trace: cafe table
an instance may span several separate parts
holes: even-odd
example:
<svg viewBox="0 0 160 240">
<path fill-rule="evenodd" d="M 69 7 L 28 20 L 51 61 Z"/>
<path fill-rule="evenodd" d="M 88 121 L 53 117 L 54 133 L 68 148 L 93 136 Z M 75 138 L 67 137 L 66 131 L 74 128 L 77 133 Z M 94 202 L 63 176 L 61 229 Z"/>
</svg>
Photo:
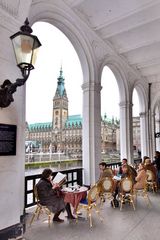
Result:
<svg viewBox="0 0 160 240">
<path fill-rule="evenodd" d="M 79 204 L 82 199 L 86 198 L 87 194 L 87 192 L 88 188 L 84 186 L 80 186 L 82 187 L 74 188 L 67 187 L 63 189 L 64 197 L 64 201 L 65 203 L 69 203 L 73 206 L 74 210 L 74 213 L 76 213 L 77 208 Z"/>
</svg>

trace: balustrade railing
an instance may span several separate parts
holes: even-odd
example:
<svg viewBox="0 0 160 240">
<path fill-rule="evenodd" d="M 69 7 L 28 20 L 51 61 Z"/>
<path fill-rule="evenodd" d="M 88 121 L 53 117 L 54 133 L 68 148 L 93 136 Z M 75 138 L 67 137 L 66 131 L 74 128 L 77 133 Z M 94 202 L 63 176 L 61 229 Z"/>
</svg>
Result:
<svg viewBox="0 0 160 240">
<path fill-rule="evenodd" d="M 121 162 L 117 162 L 115 163 L 107 163 L 107 167 L 113 168 L 111 169 L 114 170 L 120 166 L 121 166 L 122 163 Z"/>
</svg>

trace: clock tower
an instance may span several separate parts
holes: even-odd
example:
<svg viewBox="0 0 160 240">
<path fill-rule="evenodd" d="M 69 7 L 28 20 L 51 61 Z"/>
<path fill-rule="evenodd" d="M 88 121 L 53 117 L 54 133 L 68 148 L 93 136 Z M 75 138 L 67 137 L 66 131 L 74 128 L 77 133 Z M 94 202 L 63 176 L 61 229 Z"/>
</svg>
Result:
<svg viewBox="0 0 160 240">
<path fill-rule="evenodd" d="M 68 98 L 66 92 L 66 90 L 64 84 L 64 80 L 62 68 L 61 66 L 60 73 L 60 74 L 58 78 L 57 79 L 57 87 L 55 95 L 53 99 L 53 115 L 52 120 L 53 126 L 53 130 L 62 131 L 62 130 L 65 126 L 65 123 L 68 117 Z"/>
</svg>

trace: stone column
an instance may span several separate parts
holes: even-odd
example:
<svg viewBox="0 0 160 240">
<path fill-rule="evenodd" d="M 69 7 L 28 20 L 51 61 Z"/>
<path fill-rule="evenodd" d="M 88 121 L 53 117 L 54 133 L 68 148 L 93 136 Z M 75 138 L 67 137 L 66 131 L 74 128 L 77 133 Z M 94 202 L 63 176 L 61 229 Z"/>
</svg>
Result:
<svg viewBox="0 0 160 240">
<path fill-rule="evenodd" d="M 132 104 L 133 103 L 125 101 L 127 102 L 122 102 L 119 104 L 120 108 L 120 147 L 121 159 L 126 158 L 127 158 L 129 163 L 133 163 L 133 132 L 132 115 Z"/>
<path fill-rule="evenodd" d="M 160 119 L 157 120 L 156 118 L 155 127 L 155 133 L 159 133 L 160 131 Z M 156 150 L 159 151 L 160 151 L 160 138 L 157 138 L 155 139 L 156 143 Z"/>
<path fill-rule="evenodd" d="M 155 133 L 160 133 L 160 114 L 159 109 L 158 107 L 155 117 Z M 160 151 L 160 138 L 158 137 L 156 138 L 155 139 L 156 147 L 155 147 L 157 151 Z"/>
<path fill-rule="evenodd" d="M 149 156 L 152 160 L 154 158 L 155 150 L 156 150 L 155 139 L 155 113 L 151 112 L 151 110 L 149 110 L 149 115 L 148 119 L 149 123 L 148 126 L 149 132 L 148 136 L 150 137 L 148 137 L 149 141 Z"/>
<path fill-rule="evenodd" d="M 89 185 L 94 183 L 96 182 L 99 176 L 99 172 L 98 165 L 101 160 L 101 105 L 100 103 L 101 99 L 100 97 L 101 85 L 96 83 L 90 82 L 92 83 L 85 83 L 82 85 L 83 93 L 83 114 L 82 139 L 83 161 L 83 165 L 84 171 L 83 180 L 84 184 Z"/>
<path fill-rule="evenodd" d="M 143 156 L 149 156 L 149 144 L 148 129 L 148 114 L 146 112 L 142 112 L 139 114 L 140 118 L 140 126 L 141 142 L 141 156 L 143 159 Z"/>
<path fill-rule="evenodd" d="M 156 147 L 155 132 L 155 113 L 152 112 L 151 115 L 151 137 L 150 142 L 151 140 L 151 144 L 150 147 L 151 145 L 150 156 L 153 161 L 155 155 Z"/>
</svg>

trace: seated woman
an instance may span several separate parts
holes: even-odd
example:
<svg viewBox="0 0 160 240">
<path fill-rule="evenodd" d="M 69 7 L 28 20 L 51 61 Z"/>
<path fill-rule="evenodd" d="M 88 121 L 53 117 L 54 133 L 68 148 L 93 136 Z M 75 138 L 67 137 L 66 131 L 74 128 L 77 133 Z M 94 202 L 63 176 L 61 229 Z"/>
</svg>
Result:
<svg viewBox="0 0 160 240">
<path fill-rule="evenodd" d="M 66 209 L 68 215 L 68 219 L 74 219 L 76 218 L 72 215 L 71 210 L 69 203 L 65 204 L 61 193 L 60 188 L 58 184 L 52 184 L 51 179 L 52 181 L 52 170 L 50 169 L 44 169 L 42 173 L 42 176 L 38 183 L 36 184 L 38 196 L 41 204 L 47 206 L 54 214 L 53 221 L 60 222 L 60 223 L 65 221 L 59 218 L 60 213 Z"/>
<path fill-rule="evenodd" d="M 126 178 L 131 178 L 131 179 L 133 182 L 132 177 L 130 173 L 128 165 L 126 164 L 127 165 L 122 165 L 121 170 L 121 179 Z M 114 198 L 115 200 L 117 196 L 121 189 L 120 188 L 120 182 L 118 181 L 113 180 L 115 181 L 115 189 Z"/>
<path fill-rule="evenodd" d="M 136 170 L 132 166 L 128 164 L 128 160 L 125 158 L 122 159 L 122 164 L 119 168 L 118 176 L 119 175 L 123 175 L 123 173 L 124 171 L 126 176 L 126 165 L 127 167 L 127 176 L 125 177 L 130 177 L 133 181 L 134 183 L 135 179 L 135 176 L 136 178 L 137 174 Z"/>
<path fill-rule="evenodd" d="M 135 175 L 131 169 L 131 168 L 128 164 L 126 165 L 122 165 L 122 173 L 121 178 L 126 178 L 127 177 L 131 179 L 134 184 L 135 180 Z"/>
<path fill-rule="evenodd" d="M 145 165 L 145 170 L 149 170 L 152 171 L 154 179 L 152 180 L 157 181 L 157 172 L 156 168 L 151 162 L 150 158 L 146 158 L 145 160 L 144 167 Z"/>
<path fill-rule="evenodd" d="M 133 187 L 133 188 L 138 190 L 139 189 L 143 189 L 146 183 L 146 179 L 147 177 L 144 165 L 141 163 L 140 163 L 138 167 L 138 174 L 136 178 L 135 177 L 136 182 Z"/>
<path fill-rule="evenodd" d="M 123 164 L 121 168 L 122 173 L 121 176 L 121 180 L 124 180 L 122 179 L 127 178 L 131 179 L 132 183 L 132 187 L 135 182 L 135 175 L 128 164 Z M 118 194 L 118 193 L 122 193 L 125 194 L 125 193 L 122 188 L 121 185 L 121 183 L 122 181 L 118 182 L 117 183 L 117 187 L 116 185 L 115 191 L 114 198 L 116 198 Z"/>
</svg>

